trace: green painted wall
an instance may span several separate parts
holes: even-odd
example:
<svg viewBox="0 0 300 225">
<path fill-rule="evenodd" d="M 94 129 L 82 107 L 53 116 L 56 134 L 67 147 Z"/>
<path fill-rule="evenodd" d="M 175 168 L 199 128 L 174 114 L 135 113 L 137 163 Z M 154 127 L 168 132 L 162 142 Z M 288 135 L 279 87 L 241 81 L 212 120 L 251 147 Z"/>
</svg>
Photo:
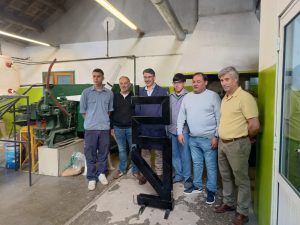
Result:
<svg viewBox="0 0 300 225">
<path fill-rule="evenodd" d="M 32 88 L 27 94 L 29 97 L 29 103 L 37 102 L 43 95 L 43 88 Z M 5 123 L 7 133 L 8 135 L 11 131 L 12 127 L 13 116 L 11 113 L 7 112 L 3 117 L 3 120 Z M 20 105 L 24 105 L 26 104 L 26 100 L 25 99 L 21 99 L 16 105 L 16 107 Z M 27 89 L 28 88 L 20 88 L 18 91 L 19 94 L 23 94 Z"/>
<path fill-rule="evenodd" d="M 258 147 L 256 165 L 256 184 L 254 198 L 254 209 L 257 215 L 259 225 L 269 225 L 271 220 L 272 188 L 272 173 L 273 151 L 274 129 L 275 95 L 276 73 L 276 65 L 274 65 L 260 72 L 259 73 L 258 98 L 258 103 L 260 115 L 261 128 L 262 128 L 261 132 L 258 138 Z"/>
<path fill-rule="evenodd" d="M 30 96 L 29 97 L 30 104 L 31 103 L 33 103 L 39 101 L 40 99 L 43 95 L 43 88 L 41 87 L 35 87 L 31 89 L 26 95 Z M 29 88 L 20 88 L 18 91 L 18 93 L 22 94 L 23 93 Z M 23 103 L 22 101 L 21 104 L 26 104 L 26 103 L 23 99 Z"/>
</svg>

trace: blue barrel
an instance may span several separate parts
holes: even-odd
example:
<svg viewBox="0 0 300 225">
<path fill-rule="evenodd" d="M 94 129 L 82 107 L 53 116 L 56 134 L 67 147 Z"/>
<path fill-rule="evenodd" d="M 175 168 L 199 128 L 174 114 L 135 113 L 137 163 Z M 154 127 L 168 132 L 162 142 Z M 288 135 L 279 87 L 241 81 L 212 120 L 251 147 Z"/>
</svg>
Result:
<svg viewBox="0 0 300 225">
<path fill-rule="evenodd" d="M 13 143 L 6 143 L 5 146 L 5 154 L 6 168 L 9 169 L 19 169 L 20 151 L 20 149 L 19 144 L 16 144 L 16 156 L 15 153 L 15 144 Z"/>
</svg>

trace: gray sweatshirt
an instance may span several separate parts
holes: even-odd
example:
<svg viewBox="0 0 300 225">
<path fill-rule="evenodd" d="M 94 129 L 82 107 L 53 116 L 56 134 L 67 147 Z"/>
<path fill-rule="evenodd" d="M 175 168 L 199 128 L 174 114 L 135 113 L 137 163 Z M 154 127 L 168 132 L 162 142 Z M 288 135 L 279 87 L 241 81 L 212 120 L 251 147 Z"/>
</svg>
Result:
<svg viewBox="0 0 300 225">
<path fill-rule="evenodd" d="M 182 101 L 185 95 L 188 94 L 188 91 L 184 89 L 182 94 L 179 96 L 176 95 L 175 92 L 171 93 L 170 95 L 170 99 L 171 117 L 171 123 L 172 124 L 168 125 L 168 132 L 170 132 L 172 134 L 177 135 L 177 121 L 180 108 Z M 188 129 L 186 122 L 184 125 L 183 132 L 183 133 L 187 133 L 189 132 Z"/>
<path fill-rule="evenodd" d="M 220 106 L 221 100 L 217 93 L 207 89 L 201 93 L 197 94 L 193 92 L 186 94 L 182 102 L 179 113 L 177 123 L 177 131 L 178 135 L 183 133 L 183 127 L 186 120 L 190 131 L 190 136 L 197 137 L 202 137 L 211 138 L 214 136 L 218 137 L 218 133 L 217 129 L 219 125 L 220 111 Z"/>
</svg>

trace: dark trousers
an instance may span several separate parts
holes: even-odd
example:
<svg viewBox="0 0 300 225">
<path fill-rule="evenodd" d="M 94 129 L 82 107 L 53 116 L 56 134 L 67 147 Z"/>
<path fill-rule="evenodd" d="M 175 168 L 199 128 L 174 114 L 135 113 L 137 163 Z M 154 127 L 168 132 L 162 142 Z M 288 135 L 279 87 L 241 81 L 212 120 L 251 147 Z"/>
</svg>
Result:
<svg viewBox="0 0 300 225">
<path fill-rule="evenodd" d="M 87 166 L 87 179 L 90 180 L 97 180 L 99 175 L 106 172 L 107 168 L 107 158 L 109 150 L 109 130 L 85 130 L 84 142 L 85 144 L 85 154 Z M 97 158 L 98 160 L 98 171 L 96 168 Z"/>
</svg>

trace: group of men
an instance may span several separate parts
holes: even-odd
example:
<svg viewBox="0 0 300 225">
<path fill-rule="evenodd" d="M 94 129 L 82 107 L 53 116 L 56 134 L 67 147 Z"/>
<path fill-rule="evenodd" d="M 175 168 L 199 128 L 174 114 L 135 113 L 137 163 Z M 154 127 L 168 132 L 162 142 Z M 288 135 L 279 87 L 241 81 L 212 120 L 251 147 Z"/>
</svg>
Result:
<svg viewBox="0 0 300 225">
<path fill-rule="evenodd" d="M 130 90 L 131 85 L 128 77 L 122 75 L 119 79 L 120 92 L 114 94 L 103 86 L 104 72 L 100 69 L 94 69 L 92 74 L 93 78 L 93 86 L 84 90 L 82 93 L 80 101 L 80 113 L 84 116 L 85 139 L 85 153 L 87 165 L 88 190 L 94 190 L 98 180 L 104 185 L 109 184 L 105 175 L 107 168 L 107 158 L 109 151 L 110 134 L 114 137 L 117 143 L 119 152 L 119 167 L 113 178 L 119 178 L 127 172 L 128 165 L 127 160 L 128 156 L 127 149 L 127 145 L 132 149 L 132 140 L 131 117 L 135 115 L 161 116 L 161 106 L 157 104 L 132 106 L 130 97 L 134 95 Z M 163 165 L 162 158 L 162 146 L 152 143 L 148 143 L 139 146 L 143 157 L 150 166 L 151 164 L 151 156 L 154 155 L 155 161 L 153 166 L 158 176 L 162 177 L 162 169 Z M 140 96 L 168 96 L 168 90 L 161 87 L 155 83 L 155 74 L 154 69 L 144 69 L 143 73 L 145 84 L 145 88 L 140 88 L 139 93 Z M 165 126 L 161 125 L 149 125 L 143 124 L 141 127 L 141 135 L 156 137 L 166 136 Z M 141 185 L 146 183 L 146 180 L 132 161 L 132 175 L 137 178 Z M 96 165 L 98 159 L 98 168 Z"/>
<path fill-rule="evenodd" d="M 215 194 L 217 190 L 217 174 L 218 166 L 222 178 L 223 194 L 223 200 L 221 204 L 216 206 L 214 212 L 219 213 L 237 210 L 231 224 L 238 225 L 248 223 L 248 211 L 251 199 L 250 190 L 250 183 L 248 173 L 248 160 L 251 148 L 250 139 L 257 134 L 260 126 L 258 118 L 258 111 L 255 99 L 239 86 L 239 75 L 235 67 L 226 67 L 219 72 L 218 76 L 225 93 L 222 101 L 217 93 L 207 89 L 208 79 L 204 73 L 194 73 L 192 81 L 192 92 L 188 92 L 185 88 L 185 76 L 179 73 L 174 75 L 173 80 L 174 92 L 170 94 L 171 124 L 166 127 L 162 125 L 149 125 L 143 124 L 140 131 L 142 135 L 155 137 L 170 136 L 172 144 L 172 163 L 174 170 L 173 183 L 184 182 L 184 194 L 201 193 L 204 189 L 202 177 L 205 163 L 207 175 L 206 189 L 207 195 L 206 204 L 213 204 L 215 200 Z M 102 70 L 96 68 L 93 72 L 93 86 L 83 91 L 80 103 L 80 111 L 85 119 L 84 125 L 85 129 L 85 153 L 87 165 L 88 190 L 94 190 L 98 179 L 104 185 L 108 184 L 105 174 L 107 166 L 107 157 L 109 145 L 109 130 L 115 138 L 118 145 L 120 164 L 113 178 L 117 178 L 127 173 L 127 153 L 126 144 L 132 149 L 132 142 L 131 119 L 132 115 L 154 116 L 161 117 L 161 105 L 141 105 L 133 106 L 131 102 L 130 81 L 128 77 L 124 76 L 119 78 L 120 93 L 114 94 L 103 86 L 104 74 Z M 162 146 L 155 144 L 149 143 L 139 146 L 142 156 L 150 166 L 151 164 L 151 155 L 155 156 L 153 168 L 159 177 L 161 177 L 163 164 L 162 157 Z M 139 96 L 168 96 L 168 91 L 155 83 L 155 71 L 147 68 L 143 73 L 145 87 L 139 89 Z M 132 162 L 132 173 L 138 180 L 140 185 L 147 182 L 136 166 Z M 237 202 L 235 205 L 235 186 L 237 186 Z M 99 162 L 97 171 L 96 167 L 97 157 Z"/>
</svg>

